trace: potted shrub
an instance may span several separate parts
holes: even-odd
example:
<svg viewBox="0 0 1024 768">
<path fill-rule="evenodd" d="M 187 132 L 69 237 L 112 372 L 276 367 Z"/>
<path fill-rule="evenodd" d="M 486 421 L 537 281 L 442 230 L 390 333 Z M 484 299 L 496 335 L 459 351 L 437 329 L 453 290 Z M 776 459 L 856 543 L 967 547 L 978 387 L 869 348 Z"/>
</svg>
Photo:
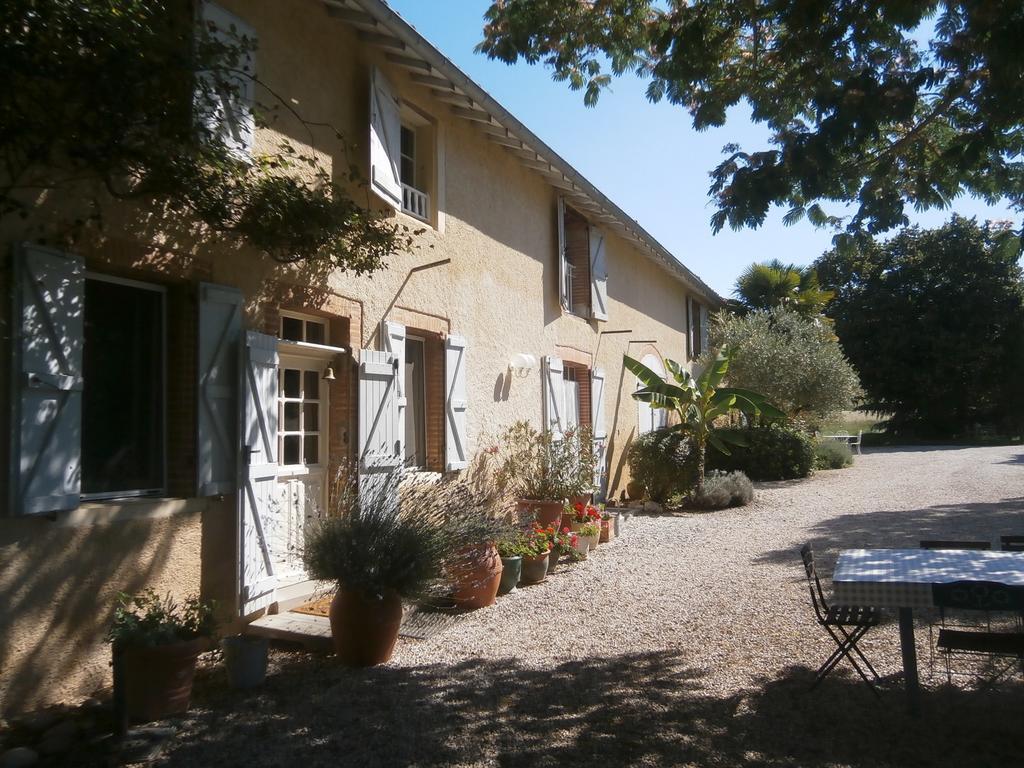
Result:
<svg viewBox="0 0 1024 768">
<path fill-rule="evenodd" d="M 565 439 L 556 440 L 550 431 L 537 432 L 528 422 L 520 421 L 508 428 L 502 436 L 499 451 L 501 456 L 496 478 L 501 487 L 508 490 L 518 501 L 520 518 L 534 518 L 544 527 L 558 522 L 565 499 L 574 486 L 571 485 L 576 459 L 575 453 Z"/>
<path fill-rule="evenodd" d="M 521 532 L 498 541 L 496 545 L 502 564 L 502 571 L 499 584 L 498 594 L 503 595 L 513 591 L 518 584 L 522 573 L 523 556 L 527 549 Z"/>
<path fill-rule="evenodd" d="M 550 542 L 547 532 L 543 529 L 536 528 L 525 535 L 524 540 L 526 549 L 522 561 L 522 572 L 519 584 L 527 585 L 543 582 L 546 578 L 549 566 Z"/>
<path fill-rule="evenodd" d="M 593 494 L 595 473 L 597 466 L 597 456 L 594 445 L 593 434 L 590 428 L 584 425 L 567 431 L 563 437 L 563 447 L 567 453 L 566 462 L 567 484 L 566 493 L 570 506 L 577 503 L 590 504 Z"/>
<path fill-rule="evenodd" d="M 587 542 L 589 551 L 597 548 L 599 541 L 601 530 L 599 522 L 588 522 L 580 525 L 578 533 L 579 537 Z"/>
<path fill-rule="evenodd" d="M 185 712 L 189 705 L 197 657 L 209 648 L 215 629 L 212 604 L 192 595 L 179 604 L 169 595 L 163 597 L 150 589 L 132 597 L 122 592 L 107 638 L 112 644 L 115 685 L 115 699 L 122 710 L 119 714 L 133 722 L 146 722 Z"/>
<path fill-rule="evenodd" d="M 403 600 L 435 599 L 450 593 L 454 571 L 464 576 L 473 560 L 466 551 L 485 550 L 489 567 L 487 585 L 493 603 L 502 567 L 492 542 L 499 526 L 474 505 L 458 485 L 428 484 L 400 487 L 401 473 L 382 476 L 361 489 L 350 474 L 339 474 L 332 488 L 329 515 L 312 525 L 307 535 L 304 559 L 310 577 L 336 583 L 337 591 L 330 608 L 330 620 L 336 653 L 345 665 L 368 666 L 386 662 L 391 657 L 401 623 Z"/>
</svg>

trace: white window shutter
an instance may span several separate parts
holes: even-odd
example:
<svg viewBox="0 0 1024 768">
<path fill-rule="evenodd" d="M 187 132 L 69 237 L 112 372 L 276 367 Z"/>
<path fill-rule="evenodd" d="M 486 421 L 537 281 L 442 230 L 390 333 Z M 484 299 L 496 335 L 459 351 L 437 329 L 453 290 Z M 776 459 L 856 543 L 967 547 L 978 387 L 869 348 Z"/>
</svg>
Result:
<svg viewBox="0 0 1024 768">
<path fill-rule="evenodd" d="M 278 503 L 278 373 L 279 363 L 276 337 L 249 331 L 246 336 L 244 371 L 245 404 L 244 411 L 243 452 L 245 459 L 243 471 L 244 492 L 239 494 L 239 561 L 240 615 L 245 616 L 267 607 L 273 602 L 276 579 L 270 545 L 276 515 L 280 514 Z"/>
<path fill-rule="evenodd" d="M 707 307 L 703 305 L 700 305 L 700 322 L 701 344 L 701 349 L 702 353 L 707 351 L 709 342 L 709 325 L 708 321 L 709 315 L 709 311 Z"/>
<path fill-rule="evenodd" d="M 692 297 L 688 297 L 686 306 L 687 328 L 687 347 L 688 357 L 693 358 L 695 349 L 695 331 L 694 314 L 695 306 Z"/>
<path fill-rule="evenodd" d="M 202 86 L 197 98 L 202 122 L 210 135 L 221 137 L 233 153 L 245 159 L 251 156 L 255 131 L 254 109 L 255 95 L 255 64 L 254 51 L 250 48 L 256 39 L 255 30 L 238 17 L 213 3 L 203 1 L 200 5 L 200 21 L 212 39 L 234 47 L 243 44 L 248 48 L 234 60 L 224 60 L 223 65 L 225 70 L 218 79 L 209 72 L 199 73 Z"/>
<path fill-rule="evenodd" d="M 547 355 L 544 359 L 543 372 L 543 395 L 545 414 L 544 429 L 551 431 L 555 440 L 561 440 L 563 431 L 565 427 L 565 403 L 563 367 L 563 362 L 560 358 Z"/>
<path fill-rule="evenodd" d="M 571 299 L 569 292 L 566 236 L 565 227 L 565 202 L 563 197 L 559 196 L 557 200 L 558 262 L 558 281 L 559 299 L 562 309 L 568 312 L 571 308 Z"/>
<path fill-rule="evenodd" d="M 400 444 L 398 450 L 404 461 L 406 457 L 405 448 L 407 396 L 405 392 L 405 360 L 406 326 L 385 319 L 381 324 L 381 338 L 383 350 L 393 355 L 396 360 L 397 372 L 395 385 L 396 389 L 397 427 Z"/>
<path fill-rule="evenodd" d="M 466 338 L 455 335 L 449 335 L 445 342 L 446 414 L 446 447 L 445 451 L 446 463 L 446 471 L 460 470 L 468 466 L 468 444 L 467 421 L 468 399 L 466 380 L 467 359 L 466 354 Z"/>
<path fill-rule="evenodd" d="M 404 457 L 403 452 L 404 434 L 400 434 L 398 427 L 398 403 L 397 384 L 399 373 L 395 356 L 386 351 L 361 350 L 359 360 L 359 416 L 358 420 L 360 452 L 359 461 L 359 480 L 361 493 L 369 493 L 372 488 L 385 486 L 402 465 Z"/>
<path fill-rule="evenodd" d="M 398 103 L 389 82 L 380 70 L 374 66 L 371 77 L 370 140 L 371 188 L 383 199 L 398 211 L 402 209 L 402 185 L 400 172 L 401 134 L 401 124 Z"/>
<path fill-rule="evenodd" d="M 240 367 L 242 360 L 242 293 L 235 288 L 202 282 L 199 287 L 199 307 L 197 357 L 198 375 L 197 452 L 197 495 L 210 496 L 234 492 L 237 483 L 239 446 L 239 391 L 241 386 Z"/>
<path fill-rule="evenodd" d="M 589 231 L 591 286 L 591 318 L 598 320 L 605 321 L 609 320 L 607 286 L 608 275 L 605 242 L 605 237 L 599 228 L 591 226 Z"/>
<path fill-rule="evenodd" d="M 605 422 L 605 405 L 604 401 L 605 385 L 605 371 L 601 368 L 596 368 L 591 370 L 591 422 L 594 439 L 603 439 L 607 437 L 607 430 Z"/>
<path fill-rule="evenodd" d="M 16 385 L 11 398 L 12 411 L 11 506 L 14 514 L 31 514 L 73 509 L 79 504 L 81 480 L 81 427 L 83 390 L 84 262 L 80 257 L 27 244 L 16 252 L 14 262 L 14 307 L 17 326 L 12 344 Z"/>
</svg>

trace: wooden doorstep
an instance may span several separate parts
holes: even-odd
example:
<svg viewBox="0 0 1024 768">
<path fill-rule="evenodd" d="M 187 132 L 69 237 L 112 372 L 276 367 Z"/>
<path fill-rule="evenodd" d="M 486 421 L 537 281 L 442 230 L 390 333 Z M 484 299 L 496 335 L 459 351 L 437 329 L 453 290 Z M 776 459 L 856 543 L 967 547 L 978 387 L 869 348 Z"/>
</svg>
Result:
<svg viewBox="0 0 1024 768">
<path fill-rule="evenodd" d="M 326 617 L 290 612 L 267 615 L 252 622 L 245 627 L 242 633 L 298 643 L 310 650 L 320 652 L 329 652 L 333 650 L 330 623 Z"/>
</svg>

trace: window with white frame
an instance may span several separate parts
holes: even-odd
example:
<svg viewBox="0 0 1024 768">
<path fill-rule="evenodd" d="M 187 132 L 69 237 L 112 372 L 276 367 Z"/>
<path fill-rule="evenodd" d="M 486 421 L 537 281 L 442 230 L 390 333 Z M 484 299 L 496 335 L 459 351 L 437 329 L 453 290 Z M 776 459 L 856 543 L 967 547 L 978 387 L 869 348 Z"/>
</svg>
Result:
<svg viewBox="0 0 1024 768">
<path fill-rule="evenodd" d="M 163 495 L 165 487 L 165 289 L 161 286 L 89 273 L 85 282 L 83 360 L 84 381 L 81 425 L 82 455 L 81 490 L 83 498 L 113 498 L 127 496 Z"/>
<path fill-rule="evenodd" d="M 320 356 L 307 357 L 290 351 L 286 344 L 281 347 L 281 362 L 279 368 L 279 460 L 283 468 L 319 467 L 325 463 L 327 451 L 328 385 L 322 378 L 325 365 Z M 328 325 L 325 319 L 299 313 L 282 311 L 280 317 L 280 338 L 285 342 L 326 346 L 330 342 Z"/>
<path fill-rule="evenodd" d="M 406 105 L 402 110 L 402 119 L 400 137 L 400 153 L 399 168 L 402 186 L 402 211 L 424 221 L 429 221 L 432 215 L 430 197 L 430 188 L 433 171 L 432 157 L 429 149 L 433 144 L 433 129 L 430 122 Z"/>
<path fill-rule="evenodd" d="M 284 341 L 300 342 L 323 345 L 328 345 L 328 334 L 327 323 L 324 319 L 288 312 L 281 312 L 279 336 Z"/>
</svg>

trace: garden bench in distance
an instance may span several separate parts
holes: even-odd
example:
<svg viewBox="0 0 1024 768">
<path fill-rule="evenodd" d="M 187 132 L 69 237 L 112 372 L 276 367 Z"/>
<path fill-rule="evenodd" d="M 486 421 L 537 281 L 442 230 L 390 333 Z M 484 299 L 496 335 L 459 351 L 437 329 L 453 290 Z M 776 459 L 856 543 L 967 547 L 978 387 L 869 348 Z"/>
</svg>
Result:
<svg viewBox="0 0 1024 768">
<path fill-rule="evenodd" d="M 819 439 L 827 439 L 845 442 L 852 447 L 856 447 L 857 453 L 861 454 L 862 430 L 855 436 L 848 433 L 825 434 L 819 435 Z"/>
</svg>

